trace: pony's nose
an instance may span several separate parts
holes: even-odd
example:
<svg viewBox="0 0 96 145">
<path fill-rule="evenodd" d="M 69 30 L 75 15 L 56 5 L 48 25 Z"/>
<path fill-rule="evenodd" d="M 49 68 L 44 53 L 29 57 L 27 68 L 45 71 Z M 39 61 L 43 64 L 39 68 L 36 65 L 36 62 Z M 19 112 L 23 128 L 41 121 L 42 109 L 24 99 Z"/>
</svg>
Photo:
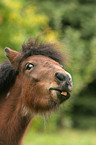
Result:
<svg viewBox="0 0 96 145">
<path fill-rule="evenodd" d="M 71 75 L 67 72 L 68 73 L 64 74 L 60 72 L 56 72 L 55 74 L 55 78 L 56 80 L 60 85 L 61 90 L 66 91 L 71 91 L 73 86 L 72 83 L 72 79 Z"/>
<path fill-rule="evenodd" d="M 64 81 L 66 76 L 62 73 L 58 72 L 56 72 L 55 75 L 56 80 L 59 82 Z"/>
</svg>

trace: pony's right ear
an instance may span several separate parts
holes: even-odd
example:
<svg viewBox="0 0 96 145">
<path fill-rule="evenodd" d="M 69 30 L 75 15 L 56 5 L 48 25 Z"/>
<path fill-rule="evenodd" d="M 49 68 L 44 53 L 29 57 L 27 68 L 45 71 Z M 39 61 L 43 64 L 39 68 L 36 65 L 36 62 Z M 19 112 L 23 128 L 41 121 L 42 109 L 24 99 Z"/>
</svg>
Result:
<svg viewBox="0 0 96 145">
<path fill-rule="evenodd" d="M 19 52 L 13 50 L 7 47 L 5 49 L 5 54 L 8 58 L 14 68 L 17 69 L 17 63 L 16 59 L 19 53 Z"/>
</svg>

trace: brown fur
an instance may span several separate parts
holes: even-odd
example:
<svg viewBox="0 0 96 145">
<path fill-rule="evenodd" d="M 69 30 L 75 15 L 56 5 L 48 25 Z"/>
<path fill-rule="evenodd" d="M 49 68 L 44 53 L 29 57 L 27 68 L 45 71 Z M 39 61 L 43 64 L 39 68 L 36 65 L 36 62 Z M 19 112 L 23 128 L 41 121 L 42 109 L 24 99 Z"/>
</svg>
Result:
<svg viewBox="0 0 96 145">
<path fill-rule="evenodd" d="M 50 91 L 50 88 L 56 88 L 60 87 L 60 84 L 56 81 L 55 76 L 56 72 L 60 72 L 66 75 L 66 72 L 61 66 L 58 62 L 47 56 L 41 55 L 41 54 L 24 57 L 21 58 L 26 58 L 21 61 L 20 60 L 22 53 L 23 52 L 19 53 L 8 48 L 5 49 L 6 55 L 10 61 L 15 71 L 16 69 L 16 72 L 18 68 L 18 72 L 16 76 L 15 81 L 12 86 L 8 89 L 8 91 L 2 94 L 0 102 L 0 145 L 21 145 L 22 143 L 22 139 L 27 128 L 33 117 L 37 114 L 44 114 L 53 110 L 60 104 L 60 100 L 58 99 L 56 90 L 54 90 Z M 29 70 L 26 69 L 26 64 L 30 63 L 35 65 Z"/>
</svg>

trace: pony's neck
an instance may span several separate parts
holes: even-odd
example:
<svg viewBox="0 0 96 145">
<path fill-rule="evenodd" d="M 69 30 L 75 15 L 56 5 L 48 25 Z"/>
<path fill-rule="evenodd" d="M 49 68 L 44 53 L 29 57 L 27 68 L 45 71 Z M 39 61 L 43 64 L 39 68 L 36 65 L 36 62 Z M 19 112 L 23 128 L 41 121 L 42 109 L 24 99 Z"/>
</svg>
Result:
<svg viewBox="0 0 96 145">
<path fill-rule="evenodd" d="M 23 108 L 22 105 L 23 107 L 22 101 L 21 90 L 20 86 L 16 83 L 15 83 L 13 88 L 6 94 L 5 100 L 2 101 L 2 104 L 0 108 L 0 145 L 21 145 L 22 139 L 27 128 L 33 116 L 27 113 L 28 114 L 24 114 L 23 112 Z"/>
</svg>

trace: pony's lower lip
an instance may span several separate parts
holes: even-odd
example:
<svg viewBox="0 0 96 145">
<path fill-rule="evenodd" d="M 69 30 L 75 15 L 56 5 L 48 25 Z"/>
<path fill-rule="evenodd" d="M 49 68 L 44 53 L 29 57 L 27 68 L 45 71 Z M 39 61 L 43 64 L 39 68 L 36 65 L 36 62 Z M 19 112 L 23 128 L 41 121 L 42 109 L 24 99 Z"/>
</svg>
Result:
<svg viewBox="0 0 96 145">
<path fill-rule="evenodd" d="M 64 93 L 63 93 L 60 91 L 58 91 L 57 93 L 58 99 L 59 97 L 60 103 L 61 103 L 66 100 L 70 97 L 70 93 L 68 92 L 67 91 L 65 96 Z"/>
</svg>

